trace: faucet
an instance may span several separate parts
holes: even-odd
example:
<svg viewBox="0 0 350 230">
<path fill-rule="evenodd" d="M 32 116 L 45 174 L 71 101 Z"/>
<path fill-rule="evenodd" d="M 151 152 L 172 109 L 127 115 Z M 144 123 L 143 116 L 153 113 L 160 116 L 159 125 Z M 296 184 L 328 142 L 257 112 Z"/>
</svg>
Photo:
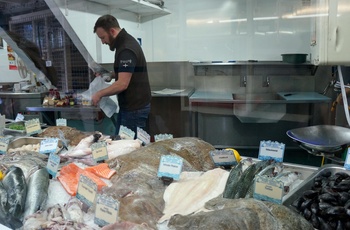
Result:
<svg viewBox="0 0 350 230">
<path fill-rule="evenodd" d="M 263 80 L 262 86 L 265 87 L 269 87 L 270 83 L 270 80 L 268 76 L 266 76 Z"/>
<path fill-rule="evenodd" d="M 247 79 L 246 76 L 241 76 L 241 87 L 246 87 L 247 83 Z"/>
</svg>

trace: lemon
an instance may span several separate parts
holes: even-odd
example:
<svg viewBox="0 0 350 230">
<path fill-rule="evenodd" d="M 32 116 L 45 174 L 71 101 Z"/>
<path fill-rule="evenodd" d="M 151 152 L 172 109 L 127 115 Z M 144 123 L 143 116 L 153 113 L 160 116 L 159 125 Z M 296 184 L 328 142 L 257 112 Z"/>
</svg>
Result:
<svg viewBox="0 0 350 230">
<path fill-rule="evenodd" d="M 0 170 L 0 180 L 2 180 L 4 176 L 2 172 Z"/>
<path fill-rule="evenodd" d="M 234 154 L 237 162 L 238 164 L 241 160 L 241 157 L 237 150 L 236 150 L 232 148 L 226 148 L 226 150 L 231 150 Z"/>
</svg>

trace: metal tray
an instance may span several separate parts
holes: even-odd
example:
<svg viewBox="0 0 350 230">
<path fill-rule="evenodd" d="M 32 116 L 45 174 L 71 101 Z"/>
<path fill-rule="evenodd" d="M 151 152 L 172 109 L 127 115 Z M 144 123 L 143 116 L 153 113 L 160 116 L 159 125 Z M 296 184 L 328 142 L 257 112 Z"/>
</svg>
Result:
<svg viewBox="0 0 350 230">
<path fill-rule="evenodd" d="M 18 148 L 19 148 L 23 146 L 23 145 L 36 144 L 40 144 L 42 140 L 46 139 L 45 138 L 31 137 L 20 137 L 10 142 L 8 146 L 8 149 L 13 148 L 11 149 Z M 58 148 L 61 149 L 62 149 L 63 145 L 61 140 L 59 140 L 58 143 Z"/>
<path fill-rule="evenodd" d="M 302 144 L 308 148 L 320 151 L 329 152 L 337 151 L 342 148 L 342 146 L 346 145 L 350 143 L 350 129 L 345 127 L 330 125 L 315 125 L 317 126 L 312 126 L 301 128 L 294 129 L 287 131 L 287 135 L 294 140 Z"/>
<path fill-rule="evenodd" d="M 4 130 L 7 131 L 16 133 L 25 134 L 26 132 L 26 130 L 20 130 L 10 129 L 9 127 L 14 124 L 17 124 L 25 126 L 25 121 L 13 121 L 15 122 L 7 121 L 9 122 L 5 123 L 5 127 Z M 47 124 L 43 123 L 40 124 L 41 128 L 43 128 L 47 127 Z"/>
<path fill-rule="evenodd" d="M 26 133 L 26 130 L 25 129 L 23 130 L 10 129 L 9 127 L 14 124 L 21 125 L 23 125 L 25 128 L 25 122 L 23 121 L 19 121 L 17 122 L 12 122 L 5 124 L 5 126 L 4 130 L 13 132 L 22 133 Z"/>
<path fill-rule="evenodd" d="M 292 191 L 286 195 L 283 199 L 282 204 L 294 210 L 296 209 L 290 205 L 297 199 L 301 196 L 302 196 L 304 191 L 311 189 L 314 182 L 314 179 L 318 176 L 322 174 L 330 171 L 333 175 L 338 172 L 344 172 L 350 175 L 350 171 L 346 170 L 345 168 L 338 165 L 332 164 L 327 164 L 320 168 L 312 174 L 306 179 L 298 186 Z"/>
</svg>

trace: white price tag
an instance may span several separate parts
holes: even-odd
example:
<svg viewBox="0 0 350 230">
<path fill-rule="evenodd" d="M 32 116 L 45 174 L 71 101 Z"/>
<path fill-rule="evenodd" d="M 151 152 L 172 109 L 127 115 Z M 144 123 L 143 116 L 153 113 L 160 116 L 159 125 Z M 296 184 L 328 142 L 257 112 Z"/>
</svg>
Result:
<svg viewBox="0 0 350 230">
<path fill-rule="evenodd" d="M 234 154 L 233 155 L 233 151 L 229 150 L 212 150 L 214 151 L 210 151 L 210 155 L 216 167 L 217 166 L 222 166 L 237 165 L 237 161 Z"/>
<path fill-rule="evenodd" d="M 273 141 L 261 141 L 260 144 L 259 150 L 259 154 L 258 159 L 263 160 L 270 160 L 272 159 L 276 161 L 277 162 L 283 162 L 285 146 L 285 144 Z"/>
<path fill-rule="evenodd" d="M 112 197 L 101 194 L 98 194 L 96 200 L 95 217 L 94 222 L 99 226 L 105 226 L 109 224 L 115 223 L 118 220 L 119 208 L 120 205 L 118 200 L 113 199 Z"/>
<path fill-rule="evenodd" d="M 179 180 L 181 171 L 182 171 L 183 161 L 183 160 L 181 157 L 168 155 L 163 155 L 162 157 L 161 155 L 160 163 L 158 171 L 158 177 L 165 177 L 172 178 L 175 180 Z"/>
<path fill-rule="evenodd" d="M 119 136 L 123 136 L 126 138 L 124 139 L 129 139 L 133 140 L 135 137 L 135 132 L 130 129 L 129 129 L 126 127 L 121 125 L 119 131 Z"/>
<path fill-rule="evenodd" d="M 56 138 L 48 138 L 41 141 L 40 146 L 39 153 L 46 154 L 51 153 L 55 153 L 57 149 L 58 143 L 58 139 Z"/>
<path fill-rule="evenodd" d="M 155 142 L 161 141 L 163 140 L 172 139 L 173 137 L 173 135 L 171 134 L 157 134 L 159 135 L 154 135 Z"/>
<path fill-rule="evenodd" d="M 139 139 L 142 143 L 146 145 L 150 143 L 150 136 L 147 132 L 142 129 L 138 127 L 137 128 L 137 139 Z"/>
<path fill-rule="evenodd" d="M 76 197 L 85 204 L 89 207 L 91 207 L 93 204 L 95 200 L 97 192 L 97 184 L 91 180 L 91 179 L 86 176 L 82 175 L 80 175 Z"/>
<path fill-rule="evenodd" d="M 67 120 L 63 118 L 58 118 L 60 119 L 56 119 L 56 126 L 67 126 Z"/>
<path fill-rule="evenodd" d="M 108 159 L 107 145 L 105 141 L 100 141 L 102 142 L 98 142 L 91 145 L 92 154 L 93 158 L 96 163 L 100 161 Z"/>
<path fill-rule="evenodd" d="M 344 168 L 348 170 L 350 170 L 350 148 L 348 148 L 347 151 L 346 159 L 344 164 Z"/>
<path fill-rule="evenodd" d="M 0 138 L 0 154 L 5 154 L 7 153 L 8 145 L 10 141 L 9 138 Z"/>
<path fill-rule="evenodd" d="M 272 202 L 279 204 L 282 204 L 282 200 L 284 192 L 284 185 L 282 181 L 279 181 L 273 178 L 270 178 L 265 176 L 261 176 L 257 175 L 255 178 L 255 187 L 253 196 L 255 199 L 264 200 Z"/>
<path fill-rule="evenodd" d="M 16 122 L 20 121 L 24 121 L 24 115 L 20 113 L 19 112 L 16 116 L 15 120 Z"/>
<path fill-rule="evenodd" d="M 53 178 L 57 178 L 56 177 L 58 171 L 58 169 L 60 162 L 60 158 L 57 154 L 53 153 L 50 153 L 47 165 L 46 167 L 48 172 L 50 173 L 48 174 L 51 174 Z"/>
<path fill-rule="evenodd" d="M 25 122 L 25 127 L 27 135 L 38 134 L 42 132 L 42 131 L 39 119 L 37 118 L 35 119 L 33 119 Z"/>
</svg>

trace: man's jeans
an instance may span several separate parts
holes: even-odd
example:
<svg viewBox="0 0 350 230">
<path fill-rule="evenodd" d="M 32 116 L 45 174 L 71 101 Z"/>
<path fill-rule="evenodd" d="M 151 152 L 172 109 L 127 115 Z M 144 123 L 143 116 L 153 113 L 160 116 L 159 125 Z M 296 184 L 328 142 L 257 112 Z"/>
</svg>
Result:
<svg viewBox="0 0 350 230">
<path fill-rule="evenodd" d="M 137 134 L 137 127 L 141 128 L 142 129 L 147 132 L 148 132 L 148 119 L 150 111 L 150 103 L 143 108 L 138 110 L 132 111 L 130 111 L 120 110 L 117 116 L 116 133 L 117 136 L 119 133 L 120 125 L 122 125 L 130 129 L 135 132 L 135 137 Z"/>
</svg>

